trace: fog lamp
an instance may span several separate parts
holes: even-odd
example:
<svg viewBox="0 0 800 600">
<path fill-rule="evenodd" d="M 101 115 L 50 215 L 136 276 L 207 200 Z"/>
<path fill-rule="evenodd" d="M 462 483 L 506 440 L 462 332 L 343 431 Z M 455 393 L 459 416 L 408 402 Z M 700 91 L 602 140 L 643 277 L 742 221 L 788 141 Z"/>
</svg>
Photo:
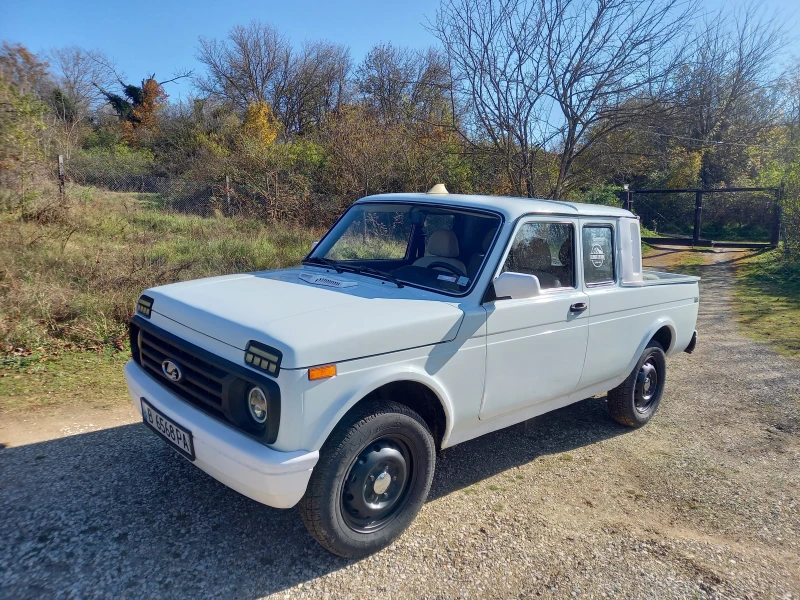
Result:
<svg viewBox="0 0 800 600">
<path fill-rule="evenodd" d="M 248 405 L 251 416 L 257 423 L 261 424 L 265 423 L 267 416 L 267 399 L 263 391 L 258 387 L 251 387 L 248 393 Z"/>
</svg>

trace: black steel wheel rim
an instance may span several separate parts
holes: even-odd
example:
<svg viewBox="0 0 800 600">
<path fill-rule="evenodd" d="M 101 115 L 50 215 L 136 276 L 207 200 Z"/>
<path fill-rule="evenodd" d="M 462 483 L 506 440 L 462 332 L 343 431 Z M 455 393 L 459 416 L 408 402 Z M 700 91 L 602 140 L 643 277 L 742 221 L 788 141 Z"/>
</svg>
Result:
<svg viewBox="0 0 800 600">
<path fill-rule="evenodd" d="M 370 533 L 380 530 L 404 509 L 410 497 L 410 490 L 416 476 L 414 448 L 404 436 L 384 436 L 369 443 L 359 454 L 348 470 L 341 493 L 341 512 L 346 523 L 353 530 L 362 533 Z"/>
<path fill-rule="evenodd" d="M 636 409 L 640 412 L 644 413 L 648 412 L 657 398 L 660 383 L 658 370 L 653 357 L 649 357 L 642 365 L 637 376 L 634 401 Z"/>
</svg>

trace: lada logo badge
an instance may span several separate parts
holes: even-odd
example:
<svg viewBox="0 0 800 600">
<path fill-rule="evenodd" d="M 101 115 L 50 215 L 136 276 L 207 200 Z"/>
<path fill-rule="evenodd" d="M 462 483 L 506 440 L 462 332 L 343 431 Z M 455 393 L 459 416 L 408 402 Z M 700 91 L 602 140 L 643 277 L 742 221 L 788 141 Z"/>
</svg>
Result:
<svg viewBox="0 0 800 600">
<path fill-rule="evenodd" d="M 162 371 L 166 377 L 170 380 L 174 382 L 179 382 L 183 377 L 183 375 L 179 365 L 171 360 L 164 360 L 161 365 Z"/>
</svg>

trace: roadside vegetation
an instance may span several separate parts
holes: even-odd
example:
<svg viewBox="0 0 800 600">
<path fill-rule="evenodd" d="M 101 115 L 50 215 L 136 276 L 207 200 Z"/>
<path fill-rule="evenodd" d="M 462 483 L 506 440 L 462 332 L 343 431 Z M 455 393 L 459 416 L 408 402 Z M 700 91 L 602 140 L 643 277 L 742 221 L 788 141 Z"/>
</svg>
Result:
<svg viewBox="0 0 800 600">
<path fill-rule="evenodd" d="M 50 393 L 58 392 L 60 399 L 85 395 L 102 398 L 105 388 L 118 389 L 121 383 L 120 365 L 128 355 L 127 322 L 138 294 L 147 287 L 182 280 L 229 273 L 279 268 L 298 264 L 318 235 L 313 229 L 225 217 L 204 217 L 169 214 L 150 208 L 147 195 L 117 193 L 77 187 L 70 190 L 68 204 L 55 211 L 42 210 L 38 215 L 1 214 L 0 219 L 0 266 L 3 272 L 0 288 L 0 409 L 47 402 Z"/>
<path fill-rule="evenodd" d="M 791 356 L 800 356 L 800 266 L 797 262 L 787 261 L 780 249 L 751 254 L 736 264 L 736 284 L 734 298 L 739 322 L 747 335 L 757 340 L 767 342 L 779 352 Z"/>
<path fill-rule="evenodd" d="M 146 208 L 140 195 L 115 193 L 90 189 L 74 189 L 70 194 L 69 204 L 47 218 L 25 218 L 11 213 L 0 216 L 0 262 L 4 271 L 3 284 L 0 288 L 0 334 L 7 352 L 15 348 L 58 347 L 94 348 L 106 345 L 122 348 L 125 342 L 125 325 L 139 293 L 147 287 L 177 281 L 227 273 L 279 268 L 298 263 L 316 238 L 314 230 L 244 219 L 169 214 Z"/>
</svg>

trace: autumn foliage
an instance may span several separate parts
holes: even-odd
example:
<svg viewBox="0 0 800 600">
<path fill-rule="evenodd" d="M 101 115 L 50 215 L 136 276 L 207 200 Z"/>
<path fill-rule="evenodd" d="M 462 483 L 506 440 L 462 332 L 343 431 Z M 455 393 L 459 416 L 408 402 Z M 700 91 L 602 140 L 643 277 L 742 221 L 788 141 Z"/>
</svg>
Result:
<svg viewBox="0 0 800 600">
<path fill-rule="evenodd" d="M 245 113 L 242 126 L 243 132 L 246 137 L 256 142 L 260 149 L 265 149 L 273 143 L 277 137 L 280 129 L 280 124 L 276 117 L 270 104 L 264 101 L 255 101 L 248 106 Z"/>
</svg>

